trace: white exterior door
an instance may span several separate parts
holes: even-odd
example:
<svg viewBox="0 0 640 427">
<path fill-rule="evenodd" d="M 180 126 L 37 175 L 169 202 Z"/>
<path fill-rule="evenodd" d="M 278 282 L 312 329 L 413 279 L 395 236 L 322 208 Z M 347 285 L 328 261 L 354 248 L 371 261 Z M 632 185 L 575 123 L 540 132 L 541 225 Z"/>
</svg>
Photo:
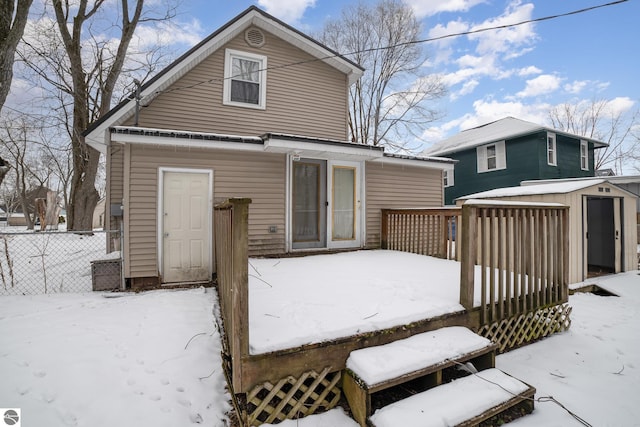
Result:
<svg viewBox="0 0 640 427">
<path fill-rule="evenodd" d="M 328 215 L 328 248 L 347 248 L 360 246 L 361 203 L 360 164 L 356 162 L 330 161 L 329 166 L 328 178 L 329 182 L 328 186 L 331 191 L 328 206 L 329 210 Z"/>
<path fill-rule="evenodd" d="M 211 243 L 212 239 L 211 224 L 211 172 L 194 172 L 170 171 L 161 171 L 162 187 L 162 198 L 159 222 L 161 226 L 161 262 L 163 283 L 207 281 L 211 279 L 212 268 Z"/>
</svg>

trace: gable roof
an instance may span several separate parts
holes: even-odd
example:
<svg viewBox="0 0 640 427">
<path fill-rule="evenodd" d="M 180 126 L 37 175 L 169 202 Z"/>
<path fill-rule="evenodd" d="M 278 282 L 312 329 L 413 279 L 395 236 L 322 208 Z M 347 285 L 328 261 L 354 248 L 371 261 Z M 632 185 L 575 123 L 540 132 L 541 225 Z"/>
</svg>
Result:
<svg viewBox="0 0 640 427">
<path fill-rule="evenodd" d="M 517 137 L 541 131 L 545 131 L 568 136 L 574 138 L 588 141 L 593 143 L 595 148 L 605 147 L 609 144 L 593 139 L 584 137 L 512 117 L 505 117 L 505 118 L 463 131 L 434 145 L 423 152 L 425 154 L 435 156 L 441 156 L 465 150 L 489 143 Z"/>
<path fill-rule="evenodd" d="M 361 77 L 364 71 L 362 67 L 308 36 L 255 6 L 251 6 L 185 53 L 143 85 L 140 89 L 140 97 L 147 103 L 212 54 L 252 25 L 266 31 L 306 52 L 313 57 L 337 69 L 347 75 L 350 85 Z M 135 111 L 135 99 L 125 99 L 106 114 L 87 128 L 83 134 L 88 144 L 104 153 L 104 136 L 109 127 L 122 124 L 125 120 L 133 116 Z"/>
</svg>

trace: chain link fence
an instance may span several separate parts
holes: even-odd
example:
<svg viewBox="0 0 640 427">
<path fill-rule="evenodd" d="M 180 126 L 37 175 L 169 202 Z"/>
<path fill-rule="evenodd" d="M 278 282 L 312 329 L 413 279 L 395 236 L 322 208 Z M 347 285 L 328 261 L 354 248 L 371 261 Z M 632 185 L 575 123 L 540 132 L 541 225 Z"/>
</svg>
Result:
<svg viewBox="0 0 640 427">
<path fill-rule="evenodd" d="M 120 241 L 120 231 L 93 231 L 87 232 L 46 231 L 42 232 L 0 232 L 0 295 L 27 295 L 117 289 L 121 286 L 121 251 L 107 253 L 107 242 Z"/>
</svg>

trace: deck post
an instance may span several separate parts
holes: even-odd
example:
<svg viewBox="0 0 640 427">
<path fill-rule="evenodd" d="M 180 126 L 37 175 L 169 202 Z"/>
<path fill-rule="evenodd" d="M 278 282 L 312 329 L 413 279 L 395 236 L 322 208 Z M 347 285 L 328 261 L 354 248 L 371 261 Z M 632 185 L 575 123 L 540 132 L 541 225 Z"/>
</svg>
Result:
<svg viewBox="0 0 640 427">
<path fill-rule="evenodd" d="M 387 209 L 381 209 L 381 249 L 388 249 L 388 230 L 389 210 Z"/>
<path fill-rule="evenodd" d="M 233 341 L 237 344 L 234 354 L 239 355 L 240 360 L 235 360 L 233 374 L 234 389 L 243 391 L 242 380 L 242 360 L 249 355 L 249 316 L 248 307 L 249 303 L 248 286 L 248 216 L 250 199 L 230 199 L 229 202 L 233 205 L 232 228 L 232 286 L 233 292 L 232 301 L 234 322 L 235 327 L 233 333 L 237 334 L 238 339 Z"/>
<path fill-rule="evenodd" d="M 461 257 L 460 294 L 460 303 L 465 309 L 469 310 L 473 309 L 474 295 L 474 282 L 475 262 L 477 254 L 477 207 L 469 205 L 463 205 L 462 210 L 461 231 L 460 240 L 456 243 L 465 242 L 460 245 Z"/>
</svg>

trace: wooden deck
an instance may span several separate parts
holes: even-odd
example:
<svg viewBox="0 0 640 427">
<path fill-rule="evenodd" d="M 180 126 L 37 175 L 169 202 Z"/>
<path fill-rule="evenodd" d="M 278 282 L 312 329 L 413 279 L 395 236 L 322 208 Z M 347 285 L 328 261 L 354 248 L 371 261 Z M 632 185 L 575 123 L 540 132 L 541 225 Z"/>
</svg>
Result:
<svg viewBox="0 0 640 427">
<path fill-rule="evenodd" d="M 255 355 L 250 354 L 248 291 L 247 224 L 249 199 L 234 199 L 216 207 L 215 215 L 218 285 L 224 334 L 223 355 L 229 384 L 235 397 L 236 408 L 243 424 L 250 425 L 279 421 L 329 409 L 337 404 L 340 394 L 340 378 L 349 354 L 356 349 L 385 344 L 417 334 L 449 326 L 464 326 L 494 341 L 502 351 L 565 329 L 569 326 L 567 263 L 568 253 L 566 207 L 545 205 L 468 204 L 458 212 L 421 210 L 396 212 L 394 221 L 385 221 L 383 212 L 383 236 L 393 236 L 395 249 L 410 252 L 422 251 L 426 237 L 417 238 L 415 234 L 436 232 L 446 243 L 431 245 L 445 258 L 461 258 L 459 311 L 351 336 Z M 454 226 L 456 230 L 457 251 L 450 251 Z M 480 305 L 474 308 L 474 296 L 479 289 Z M 474 272 L 479 268 L 481 272 L 478 286 Z M 418 219 L 436 215 L 441 223 L 431 219 Z M 412 219 L 400 218 L 408 214 Z M 451 225 L 455 216 L 456 226 Z"/>
</svg>

